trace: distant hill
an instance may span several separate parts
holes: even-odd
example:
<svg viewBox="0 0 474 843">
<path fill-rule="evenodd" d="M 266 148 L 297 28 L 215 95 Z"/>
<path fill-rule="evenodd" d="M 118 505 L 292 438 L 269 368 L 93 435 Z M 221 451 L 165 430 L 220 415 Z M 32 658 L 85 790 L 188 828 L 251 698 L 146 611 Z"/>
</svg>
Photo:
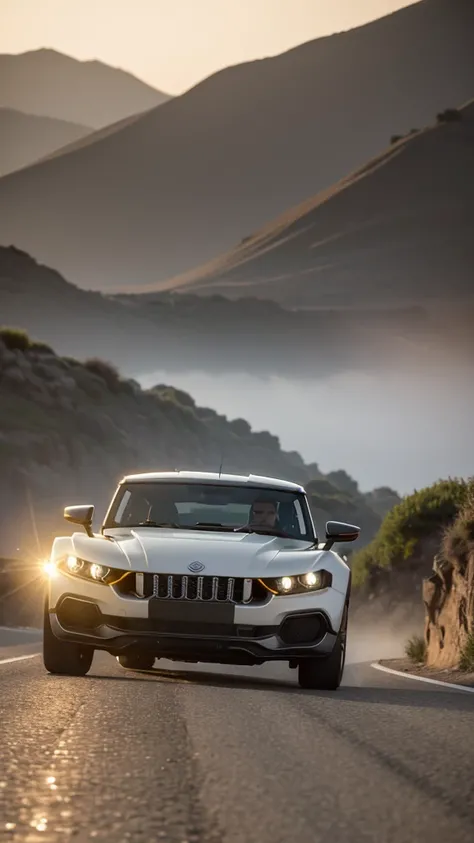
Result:
<svg viewBox="0 0 474 843">
<path fill-rule="evenodd" d="M 92 132 L 91 128 L 48 117 L 40 117 L 23 113 L 12 109 L 0 107 L 0 176 L 16 170 L 33 163 L 43 157 L 54 152 L 68 144 L 78 141 Z"/>
<path fill-rule="evenodd" d="M 217 293 L 231 297 L 252 296 L 274 300 L 286 306 L 402 306 L 470 300 L 471 315 L 474 311 L 474 104 L 474 99 L 464 107 L 441 116 L 437 125 L 395 142 L 387 151 L 333 187 L 289 211 L 232 251 L 195 271 L 169 281 L 167 288 L 202 294 Z"/>
<path fill-rule="evenodd" d="M 111 67 L 99 61 L 80 61 L 51 49 L 41 49 L 16 55 L 6 54 L 0 56 L 0 105 L 31 114 L 50 117 L 96 128 L 100 128 L 136 113 L 145 111 L 159 105 L 169 99 L 169 95 L 155 89 L 123 70 Z"/>
<path fill-rule="evenodd" d="M 142 284 L 158 284 L 195 267 L 229 249 L 287 209 L 333 184 L 384 150 L 392 135 L 428 125 L 437 112 L 467 101 L 474 92 L 474 63 L 473 59 L 474 3 L 470 0 L 423 0 L 363 27 L 306 43 L 281 55 L 224 69 L 190 90 L 93 143 L 78 144 L 80 148 L 0 180 L 1 243 L 17 245 L 65 273 L 70 280 L 87 288 L 130 291 Z M 110 122 L 115 116 L 98 108 L 95 117 L 83 111 L 81 122 L 97 126 L 97 114 Z M 65 103 L 82 102 L 66 88 Z"/>
</svg>

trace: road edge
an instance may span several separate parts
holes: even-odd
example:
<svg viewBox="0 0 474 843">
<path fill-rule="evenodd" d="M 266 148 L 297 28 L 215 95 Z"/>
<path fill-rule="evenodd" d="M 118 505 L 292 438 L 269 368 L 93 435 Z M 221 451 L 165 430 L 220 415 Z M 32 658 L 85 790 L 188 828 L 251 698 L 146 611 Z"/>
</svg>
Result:
<svg viewBox="0 0 474 843">
<path fill-rule="evenodd" d="M 39 656 L 41 653 L 33 653 L 35 654 L 30 654 L 18 656 L 9 657 L 4 659 L 0 659 L 0 666 L 3 665 L 34 658 Z"/>
<path fill-rule="evenodd" d="M 408 672 L 404 672 L 393 669 L 380 664 L 379 662 L 373 662 L 369 665 L 376 670 L 401 677 L 405 679 L 424 682 L 429 684 L 433 684 L 463 692 L 474 693 L 474 687 L 446 682 L 441 680 L 437 680 L 419 676 Z"/>
</svg>

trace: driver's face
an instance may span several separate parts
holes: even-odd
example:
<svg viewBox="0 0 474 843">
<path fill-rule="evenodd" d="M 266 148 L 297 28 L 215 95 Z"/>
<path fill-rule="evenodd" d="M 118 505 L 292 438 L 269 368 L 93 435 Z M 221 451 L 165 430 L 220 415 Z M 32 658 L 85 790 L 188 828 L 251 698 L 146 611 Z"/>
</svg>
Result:
<svg viewBox="0 0 474 843">
<path fill-rule="evenodd" d="M 268 527 L 274 527 L 275 525 L 277 513 L 275 505 L 270 502 L 255 502 L 252 507 L 251 514 L 251 524 Z"/>
</svg>

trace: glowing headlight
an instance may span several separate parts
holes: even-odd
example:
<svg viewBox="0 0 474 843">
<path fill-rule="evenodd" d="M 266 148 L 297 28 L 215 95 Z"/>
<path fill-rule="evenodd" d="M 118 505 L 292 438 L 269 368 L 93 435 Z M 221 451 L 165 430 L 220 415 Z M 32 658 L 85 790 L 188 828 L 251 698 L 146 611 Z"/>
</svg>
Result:
<svg viewBox="0 0 474 843">
<path fill-rule="evenodd" d="M 314 572 L 309 572 L 295 576 L 285 576 L 277 578 L 267 578 L 259 580 L 268 590 L 275 595 L 293 594 L 302 594 L 330 587 L 332 583 L 332 575 L 327 571 L 321 570 Z"/>
<path fill-rule="evenodd" d="M 42 567 L 44 572 L 48 577 L 53 578 L 57 575 L 57 568 L 55 562 L 50 561 L 48 560 L 43 563 Z"/>
<path fill-rule="evenodd" d="M 293 586 L 293 579 L 290 577 L 283 577 L 278 581 L 277 581 L 281 591 L 287 592 L 291 591 L 291 590 Z"/>
<path fill-rule="evenodd" d="M 72 573 L 78 573 L 82 568 L 84 564 L 82 560 L 74 556 L 69 556 L 66 561 L 66 565 L 68 570 Z"/>
<path fill-rule="evenodd" d="M 119 570 L 112 569 L 106 566 L 96 563 L 92 563 L 72 555 L 65 557 L 57 563 L 59 569 L 67 574 L 106 585 L 110 585 L 117 582 L 129 573 Z"/>
<path fill-rule="evenodd" d="M 103 566 L 98 564 L 92 564 L 90 567 L 90 573 L 91 577 L 95 580 L 102 581 L 106 578 L 109 572 L 109 568 Z"/>
<path fill-rule="evenodd" d="M 302 585 L 303 585 L 310 589 L 315 588 L 321 587 L 320 582 L 321 584 L 322 579 L 321 572 L 310 572 L 299 578 Z"/>
</svg>

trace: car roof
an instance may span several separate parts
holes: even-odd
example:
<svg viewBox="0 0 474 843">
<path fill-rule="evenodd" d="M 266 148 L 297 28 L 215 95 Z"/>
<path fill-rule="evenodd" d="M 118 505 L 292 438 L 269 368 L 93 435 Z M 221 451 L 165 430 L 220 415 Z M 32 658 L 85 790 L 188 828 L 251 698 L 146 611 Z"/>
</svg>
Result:
<svg viewBox="0 0 474 843">
<path fill-rule="evenodd" d="M 296 483 L 275 478 L 250 474 L 244 475 L 225 474 L 214 472 L 204 472 L 180 470 L 173 471 L 152 472 L 128 475 L 123 477 L 120 483 L 139 483 L 146 482 L 157 483 L 169 481 L 175 481 L 189 483 L 204 483 L 228 485 L 255 486 L 266 488 L 304 493 L 304 487 Z"/>
</svg>

